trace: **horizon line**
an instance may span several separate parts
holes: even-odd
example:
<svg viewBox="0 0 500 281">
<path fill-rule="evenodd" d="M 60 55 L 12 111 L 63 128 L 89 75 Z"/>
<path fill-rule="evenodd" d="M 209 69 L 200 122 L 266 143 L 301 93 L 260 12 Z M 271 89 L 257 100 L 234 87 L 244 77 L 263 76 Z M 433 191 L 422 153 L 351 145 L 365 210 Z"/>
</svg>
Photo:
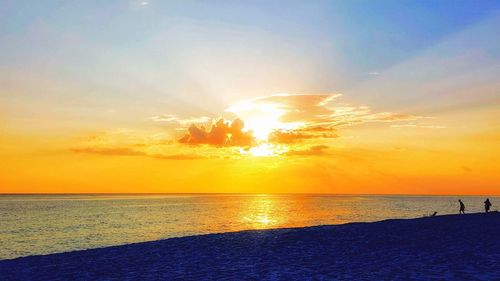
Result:
<svg viewBox="0 0 500 281">
<path fill-rule="evenodd" d="M 269 193 L 247 192 L 122 192 L 71 192 L 67 193 L 51 192 L 34 193 L 30 192 L 24 192 L 8 193 L 0 192 L 0 196 L 9 195 L 258 195 L 262 196 L 271 195 L 294 195 L 339 196 L 483 196 L 500 197 L 500 194 L 431 194 L 409 193 L 306 193 L 297 192 L 285 193 L 277 192 Z"/>
</svg>

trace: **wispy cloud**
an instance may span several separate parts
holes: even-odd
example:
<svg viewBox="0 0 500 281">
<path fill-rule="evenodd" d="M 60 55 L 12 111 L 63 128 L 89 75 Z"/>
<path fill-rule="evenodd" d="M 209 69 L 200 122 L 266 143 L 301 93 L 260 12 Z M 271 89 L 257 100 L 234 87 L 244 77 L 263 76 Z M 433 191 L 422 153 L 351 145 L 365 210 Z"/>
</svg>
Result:
<svg viewBox="0 0 500 281">
<path fill-rule="evenodd" d="M 192 124 L 206 124 L 211 122 L 212 118 L 205 116 L 186 118 L 182 118 L 174 114 L 161 114 L 163 115 L 158 115 L 150 117 L 150 119 L 156 122 L 171 123 L 176 123 L 182 126 L 188 126 Z"/>
<path fill-rule="evenodd" d="M 164 114 L 162 115 L 152 116 L 150 119 L 156 122 L 173 122 L 178 121 L 178 117 L 172 114 Z"/>
<path fill-rule="evenodd" d="M 156 154 L 147 156 L 158 159 L 175 160 L 192 160 L 205 159 L 208 157 L 200 156 L 202 155 L 190 154 L 173 154 L 167 155 L 159 154 Z"/>
<path fill-rule="evenodd" d="M 132 149 L 127 147 L 84 147 L 80 148 L 75 148 L 70 151 L 77 153 L 90 154 L 110 156 L 141 156 L 158 159 L 173 160 L 191 160 L 202 159 L 207 158 L 201 155 L 191 154 L 150 154 L 146 152 Z"/>
<path fill-rule="evenodd" d="M 330 154 L 326 151 L 329 147 L 325 145 L 315 145 L 317 146 L 312 146 L 307 149 L 295 150 L 291 150 L 286 153 L 286 155 L 293 156 L 321 156 Z"/>
<path fill-rule="evenodd" d="M 320 127 L 325 130 L 330 129 L 334 130 L 339 127 L 352 126 L 358 124 L 369 122 L 390 122 L 414 120 L 424 117 L 404 113 L 388 112 L 373 112 L 369 106 L 363 105 L 359 106 L 336 102 L 336 100 L 342 96 L 340 94 L 318 95 L 296 95 L 282 94 L 262 97 L 241 103 L 227 110 L 233 112 L 245 120 L 254 116 L 265 115 L 269 111 L 273 110 L 279 114 L 278 121 L 282 124 L 300 124 L 297 129 L 304 129 Z"/>
<path fill-rule="evenodd" d="M 141 156 L 145 155 L 145 153 L 138 151 L 136 151 L 130 148 L 124 147 L 115 147 L 117 148 L 111 147 L 108 148 L 104 147 L 84 147 L 80 148 L 75 148 L 70 150 L 76 153 L 96 154 L 100 155 L 117 156 Z"/>
<path fill-rule="evenodd" d="M 269 136 L 268 141 L 272 143 L 289 144 L 297 143 L 308 139 L 321 138 L 337 138 L 338 136 L 332 129 L 328 129 L 325 131 L 320 130 L 321 127 L 315 127 L 311 128 L 307 128 L 302 130 L 280 131 L 276 131 L 272 132 Z"/>
<path fill-rule="evenodd" d="M 444 129 L 448 128 L 446 126 L 434 125 L 415 124 L 394 124 L 396 125 L 391 125 L 392 128 L 416 128 L 433 129 Z"/>
</svg>

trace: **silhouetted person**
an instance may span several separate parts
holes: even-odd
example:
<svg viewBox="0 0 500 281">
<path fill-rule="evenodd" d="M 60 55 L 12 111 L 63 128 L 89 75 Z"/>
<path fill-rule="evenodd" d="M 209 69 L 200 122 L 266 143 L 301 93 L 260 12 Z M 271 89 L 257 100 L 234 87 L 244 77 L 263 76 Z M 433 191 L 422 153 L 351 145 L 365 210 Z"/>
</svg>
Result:
<svg viewBox="0 0 500 281">
<path fill-rule="evenodd" d="M 463 202 L 459 199 L 460 207 L 459 214 L 465 214 L 465 206 Z"/>
<path fill-rule="evenodd" d="M 484 203 L 485 211 L 487 213 L 488 213 L 490 209 L 491 205 L 491 202 L 490 202 L 488 197 Z"/>
</svg>

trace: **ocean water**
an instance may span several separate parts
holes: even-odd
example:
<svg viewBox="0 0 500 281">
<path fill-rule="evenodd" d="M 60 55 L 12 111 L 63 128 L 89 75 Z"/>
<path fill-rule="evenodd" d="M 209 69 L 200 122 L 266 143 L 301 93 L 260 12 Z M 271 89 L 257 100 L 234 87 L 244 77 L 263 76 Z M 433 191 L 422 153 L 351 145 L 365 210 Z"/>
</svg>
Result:
<svg viewBox="0 0 500 281">
<path fill-rule="evenodd" d="M 353 222 L 366 222 L 392 218 L 410 218 L 428 215 L 436 211 L 440 214 L 458 213 L 458 196 L 371 196 L 303 195 L 243 195 L 163 194 L 161 195 L 0 195 L 0 259 L 8 259 L 17 257 L 70 251 L 199 234 L 216 233 L 241 230 L 307 226 Z M 484 197 L 462 196 L 467 212 L 482 212 Z M 495 211 L 500 204 L 500 197 L 490 197 Z"/>
</svg>

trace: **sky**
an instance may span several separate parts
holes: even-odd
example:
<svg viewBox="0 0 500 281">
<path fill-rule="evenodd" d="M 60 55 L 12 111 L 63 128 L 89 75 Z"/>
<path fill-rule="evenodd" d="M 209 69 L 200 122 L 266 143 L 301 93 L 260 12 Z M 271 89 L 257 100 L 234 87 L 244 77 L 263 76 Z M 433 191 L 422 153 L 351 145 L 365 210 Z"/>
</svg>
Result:
<svg viewBox="0 0 500 281">
<path fill-rule="evenodd" d="M 157 192 L 393 194 L 469 194 L 500 195 L 500 4 L 496 1 L 179 1 L 142 0 L 100 1 L 0 1 L 0 193 L 136 193 Z"/>
</svg>

